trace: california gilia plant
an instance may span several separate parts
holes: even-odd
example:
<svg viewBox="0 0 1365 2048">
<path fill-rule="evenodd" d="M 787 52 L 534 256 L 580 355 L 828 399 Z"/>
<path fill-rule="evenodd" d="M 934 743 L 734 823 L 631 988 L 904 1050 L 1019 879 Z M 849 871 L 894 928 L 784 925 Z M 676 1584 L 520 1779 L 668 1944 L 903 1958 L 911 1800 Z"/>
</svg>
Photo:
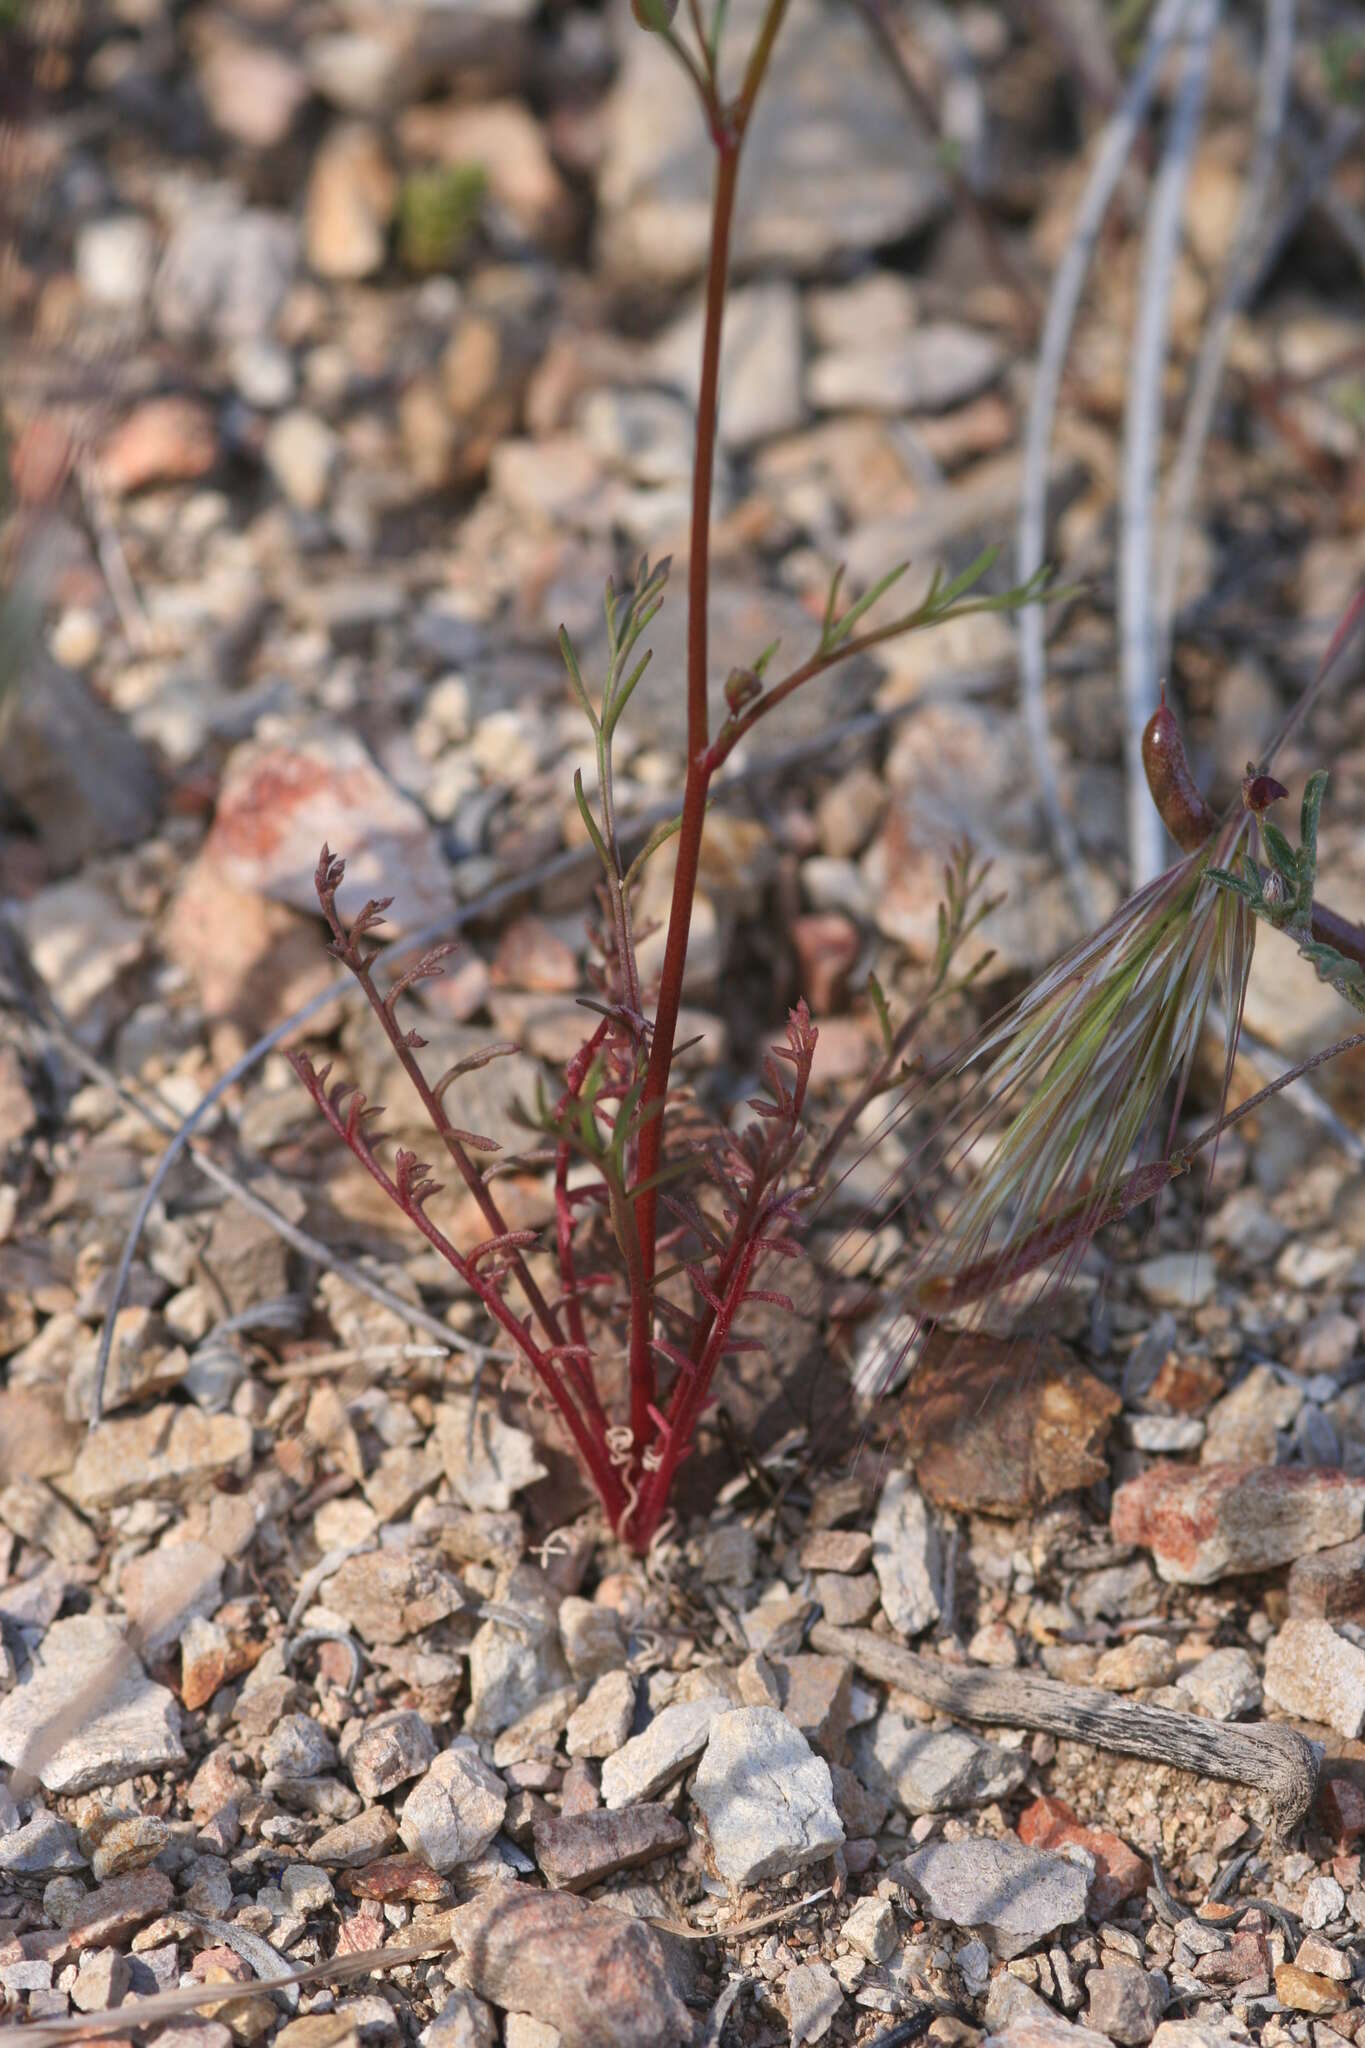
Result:
<svg viewBox="0 0 1365 2048">
<path fill-rule="evenodd" d="M 664 39 L 697 97 L 715 151 L 710 245 L 695 442 L 687 584 L 687 769 L 678 815 L 632 852 L 617 814 L 612 770 L 615 736 L 651 656 L 640 645 L 663 600 L 669 564 L 642 565 L 630 592 L 607 586 L 608 662 L 600 683 L 585 678 L 567 633 L 560 640 L 570 683 L 594 736 L 594 787 L 575 777 L 577 808 L 601 866 L 592 1029 L 566 1068 L 561 1093 L 534 1106 L 533 1121 L 554 1154 L 556 1287 L 547 1292 L 528 1262 L 539 1235 L 509 1228 L 485 1168 L 495 1145 L 455 1123 L 447 1103 L 463 1075 L 511 1048 L 493 1046 L 433 1080 L 418 1061 L 425 1041 L 396 1015 L 403 993 L 440 971 L 448 946 L 427 953 L 381 992 L 372 975 L 375 932 L 391 899 L 367 903 L 347 925 L 336 903 L 345 865 L 324 846 L 315 881 L 333 952 L 354 975 L 419 1098 L 434 1135 L 481 1212 L 487 1233 L 474 1245 L 455 1245 L 432 1214 L 438 1190 L 427 1163 L 403 1148 L 385 1165 L 375 1148 L 375 1111 L 358 1092 L 296 1053 L 294 1068 L 332 1128 L 396 1205 L 478 1298 L 569 1434 L 614 1531 L 638 1551 L 646 1551 L 667 1515 L 670 1492 L 724 1360 L 754 1343 L 749 1312 L 758 1304 L 790 1306 L 786 1294 L 758 1284 L 760 1265 L 793 1260 L 818 1157 L 807 1126 L 807 1098 L 817 1034 L 804 1002 L 790 1012 L 784 1041 L 767 1056 L 749 1124 L 737 1133 L 710 1119 L 671 1083 L 690 927 L 711 783 L 734 749 L 777 704 L 841 663 L 893 637 L 976 611 L 1014 609 L 1042 593 L 1044 577 L 998 596 L 983 589 L 993 549 L 951 581 L 936 574 L 919 605 L 875 629 L 864 621 L 906 571 L 902 564 L 843 607 L 839 572 L 833 577 L 820 629 L 808 654 L 784 673 L 773 644 L 726 680 L 724 720 L 712 731 L 708 702 L 709 523 L 715 455 L 721 336 L 737 178 L 745 140 L 787 4 L 771 0 L 733 91 L 722 84 L 724 0 L 719 0 L 707 29 L 694 9 L 685 35 L 662 7 L 648 7 L 641 24 Z M 635 903 L 642 871 L 670 845 L 674 886 L 656 987 L 641 977 Z M 930 998 L 948 988 L 953 952 L 978 913 L 975 885 L 958 876 L 947 904 Z M 624 1406 L 611 1406 L 611 1386 L 624 1378 Z"/>
<path fill-rule="evenodd" d="M 575 777 L 576 805 L 600 866 L 590 1030 L 564 1070 L 562 1089 L 528 1111 L 554 1169 L 553 1286 L 531 1270 L 541 1234 L 509 1228 L 487 1170 L 493 1143 L 455 1123 L 449 1103 L 460 1081 L 511 1047 L 492 1045 L 432 1080 L 418 1059 L 425 1041 L 396 1015 L 403 994 L 441 970 L 449 946 L 428 951 L 382 992 L 374 979 L 375 933 L 392 898 L 367 903 L 347 925 L 337 905 L 345 866 L 324 846 L 315 880 L 334 955 L 353 973 L 486 1229 L 474 1244 L 456 1244 L 432 1214 L 439 1188 L 427 1163 L 401 1147 L 387 1165 L 376 1152 L 375 1111 L 359 1092 L 295 1053 L 294 1068 L 333 1130 L 479 1301 L 570 1437 L 616 1535 L 644 1553 L 665 1525 L 672 1487 L 726 1359 L 756 1344 L 754 1307 L 791 1307 L 765 1270 L 802 1259 L 801 1232 L 869 1102 L 891 1092 L 890 1125 L 907 1116 L 924 1093 L 904 1059 L 930 1005 L 971 978 L 954 972 L 962 941 L 986 912 L 981 875 L 964 852 L 949 871 L 935 959 L 921 1000 L 896 1029 L 874 983 L 884 1056 L 828 1133 L 812 1133 L 807 1104 L 817 1032 L 802 1001 L 766 1060 L 748 1124 L 733 1131 L 672 1082 L 678 1022 L 709 793 L 730 753 L 777 704 L 845 660 L 895 636 L 977 610 L 1012 610 L 1041 596 L 1044 578 L 996 596 L 982 590 L 993 552 L 947 583 L 937 575 L 919 606 L 874 629 L 866 617 L 905 572 L 902 564 L 842 610 L 836 573 L 813 649 L 784 673 L 774 644 L 725 682 L 726 715 L 713 732 L 708 707 L 709 524 L 729 243 L 741 153 L 787 4 L 771 0 L 733 92 L 722 86 L 724 0 L 680 32 L 664 0 L 640 0 L 636 16 L 672 50 L 699 101 L 715 155 L 687 576 L 686 773 L 679 813 L 635 851 L 616 809 L 614 740 L 651 656 L 641 643 L 664 598 L 669 564 L 642 565 L 631 591 L 606 586 L 607 664 L 601 680 L 586 679 L 567 633 L 560 638 L 569 681 L 594 738 L 592 787 Z M 1215 1133 L 1141 1164 L 1174 1085 L 1177 1103 L 1214 995 L 1227 1007 L 1226 1069 L 1230 1074 L 1256 920 L 1280 923 L 1348 990 L 1357 987 L 1365 937 L 1339 920 L 1326 932 L 1312 903 L 1317 795 L 1297 853 L 1260 816 L 1281 789 L 1262 774 L 1231 819 L 1214 819 L 1190 782 L 1173 723 L 1163 708 L 1149 733 L 1148 779 L 1186 857 L 1048 974 L 956 1064 L 973 1082 L 962 1138 L 994 1121 L 1004 1136 L 912 1268 L 907 1305 L 918 1323 L 958 1314 L 1038 1267 L 1074 1259 L 1098 1228 L 1158 1191 Z M 635 899 L 643 870 L 671 847 L 672 895 L 657 986 L 641 976 Z M 1273 872 L 1256 861 L 1262 836 Z"/>
</svg>

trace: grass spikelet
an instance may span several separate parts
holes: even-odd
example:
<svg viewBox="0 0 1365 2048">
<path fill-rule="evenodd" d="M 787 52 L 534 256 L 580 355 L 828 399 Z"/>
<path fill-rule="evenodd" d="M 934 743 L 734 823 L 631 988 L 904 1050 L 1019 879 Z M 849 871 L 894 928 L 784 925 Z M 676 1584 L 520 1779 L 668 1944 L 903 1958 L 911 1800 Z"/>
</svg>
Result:
<svg viewBox="0 0 1365 2048">
<path fill-rule="evenodd" d="M 1225 1012 L 1224 1087 L 1231 1077 L 1254 941 L 1254 920 L 1245 904 L 1212 881 L 1209 871 L 1252 849 L 1256 821 L 1246 812 L 1120 907 L 1104 928 L 1051 969 L 969 1049 L 954 1071 L 971 1076 L 967 1123 L 948 1164 L 961 1168 L 974 1138 L 1004 1115 L 1004 1131 L 962 1194 L 911 1281 L 907 1304 L 921 1316 L 937 1316 L 967 1309 L 1044 1264 L 1078 1257 L 1096 1230 L 1148 1193 L 1139 1161 L 1165 1117 L 1174 1125 L 1211 1002 L 1220 1000 Z"/>
</svg>

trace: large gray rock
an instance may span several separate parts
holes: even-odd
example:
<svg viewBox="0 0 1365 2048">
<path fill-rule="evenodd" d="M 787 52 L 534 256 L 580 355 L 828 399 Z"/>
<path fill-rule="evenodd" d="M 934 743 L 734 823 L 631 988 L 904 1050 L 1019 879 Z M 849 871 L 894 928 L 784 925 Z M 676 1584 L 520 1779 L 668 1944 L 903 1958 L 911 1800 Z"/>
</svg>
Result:
<svg viewBox="0 0 1365 2048">
<path fill-rule="evenodd" d="M 959 1928 L 975 1929 L 998 1956 L 1007 1960 L 1028 1950 L 1059 1928 L 1085 1917 L 1089 1875 L 1086 1865 L 1058 1854 L 1030 1849 L 1013 1837 L 998 1840 L 981 1837 L 931 1844 L 908 1857 L 900 1867 L 906 1883 L 929 1917 Z"/>
<path fill-rule="evenodd" d="M 691 1793 L 706 1820 L 716 1867 L 729 1884 L 740 1886 L 783 1875 L 830 1854 L 844 1842 L 844 1830 L 835 1806 L 829 1765 L 814 1753 L 799 1730 L 775 1707 L 759 1706 L 725 1712 L 715 1723 Z"/>
<path fill-rule="evenodd" d="M 106 1618 L 84 1614 L 53 1623 L 26 1678 L 0 1702 L 0 1759 L 22 1774 L 36 1777 L 50 1793 L 78 1793 L 184 1762 L 179 1705 L 167 1688 L 153 1683 L 118 1629 Z"/>
<path fill-rule="evenodd" d="M 860 1779 L 871 1789 L 885 1795 L 913 1815 L 959 1810 L 1009 1796 L 1023 1782 L 1028 1770 L 1028 1754 L 987 1743 L 959 1728 L 924 1729 L 889 1708 L 856 1732 L 853 1744 L 854 1767 Z"/>
<path fill-rule="evenodd" d="M 894 241 L 928 224 L 943 207 L 945 193 L 928 144 L 907 120 L 900 88 L 856 17 L 822 9 L 812 0 L 793 0 L 746 141 L 742 196 L 733 234 L 736 267 L 820 271 L 830 259 Z M 692 94 L 680 89 L 674 61 L 657 37 L 641 33 L 627 19 L 623 64 L 613 101 L 600 192 L 603 211 L 602 252 L 610 268 L 624 277 L 676 284 L 702 273 L 708 242 L 713 153 Z M 734 0 L 727 28 L 727 50 L 747 50 L 763 12 L 761 0 Z"/>
</svg>

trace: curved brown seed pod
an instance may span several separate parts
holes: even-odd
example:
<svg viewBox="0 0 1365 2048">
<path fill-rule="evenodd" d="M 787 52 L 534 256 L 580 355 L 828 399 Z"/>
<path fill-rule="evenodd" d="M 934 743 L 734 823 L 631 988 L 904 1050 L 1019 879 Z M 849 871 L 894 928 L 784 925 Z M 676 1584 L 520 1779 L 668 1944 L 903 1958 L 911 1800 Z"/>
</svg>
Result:
<svg viewBox="0 0 1365 2048">
<path fill-rule="evenodd" d="M 1218 818 L 1206 801 L 1189 768 L 1176 720 L 1164 701 L 1150 719 L 1143 733 L 1142 758 L 1150 792 L 1165 826 L 1182 851 L 1194 852 L 1218 829 Z"/>
</svg>

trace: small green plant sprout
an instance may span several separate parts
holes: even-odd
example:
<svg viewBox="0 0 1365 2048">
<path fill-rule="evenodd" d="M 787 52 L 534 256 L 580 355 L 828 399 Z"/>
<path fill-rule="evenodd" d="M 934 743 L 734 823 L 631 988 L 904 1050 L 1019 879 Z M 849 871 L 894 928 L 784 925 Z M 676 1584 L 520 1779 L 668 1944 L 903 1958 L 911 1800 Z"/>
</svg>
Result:
<svg viewBox="0 0 1365 2048">
<path fill-rule="evenodd" d="M 457 264 L 474 229 L 487 189 L 487 175 L 480 164 L 473 162 L 451 166 L 440 166 L 412 171 L 404 181 L 398 200 L 398 252 L 409 269 L 423 273 L 450 269 Z"/>
<path fill-rule="evenodd" d="M 324 847 L 316 885 L 335 953 L 353 973 L 419 1098 L 435 1136 L 479 1206 L 487 1234 L 472 1248 L 455 1244 L 433 1216 L 439 1190 L 422 1161 L 400 1149 L 390 1166 L 378 1157 L 371 1107 L 300 1054 L 294 1067 L 327 1121 L 392 1201 L 476 1295 L 499 1331 L 505 1357 L 527 1369 L 576 1448 L 612 1528 L 637 1551 L 646 1551 L 668 1519 L 670 1494 L 728 1356 L 756 1344 L 754 1308 L 791 1306 L 785 1293 L 760 1284 L 760 1268 L 797 1259 L 803 1217 L 834 1150 L 813 1145 L 806 1114 L 817 1032 L 803 1001 L 791 1010 L 783 1039 L 765 1057 L 747 1121 L 735 1130 L 674 1084 L 673 1065 L 700 857 L 713 781 L 737 745 L 776 705 L 843 662 L 893 637 L 980 610 L 1011 610 L 1041 598 L 1045 577 L 997 594 L 987 587 L 993 550 L 953 577 L 939 572 L 917 605 L 877 627 L 869 615 L 905 573 L 901 566 L 846 604 L 836 571 L 813 648 L 784 673 L 774 643 L 728 678 L 723 722 L 711 730 L 709 692 L 710 527 L 722 326 L 740 154 L 787 4 L 770 0 L 750 49 L 726 83 L 723 0 L 703 22 L 700 0 L 675 17 L 666 0 L 637 0 L 637 16 L 670 46 L 699 101 L 715 158 L 687 564 L 685 777 L 677 815 L 635 847 L 618 812 L 613 764 L 616 738 L 650 658 L 645 638 L 664 598 L 669 563 L 643 564 L 629 591 L 606 586 L 607 663 L 600 682 L 587 679 L 567 633 L 559 640 L 571 688 L 593 734 L 593 774 L 574 778 L 578 813 L 600 867 L 589 1027 L 553 1101 L 547 1095 L 527 1113 L 554 1167 L 553 1284 L 545 1280 L 536 1234 L 509 1228 L 488 1169 L 489 1142 L 455 1126 L 445 1104 L 470 1063 L 429 1082 L 417 1058 L 424 1040 L 397 1020 L 396 1003 L 420 979 L 441 972 L 441 947 L 420 959 L 382 993 L 374 979 L 371 942 L 386 903 L 368 903 L 348 927 L 336 906 L 344 868 Z M 933 984 L 925 1003 L 886 1041 L 885 1056 L 849 1114 L 894 1079 L 923 1008 L 952 985 L 953 955 L 980 913 L 980 884 L 965 861 L 951 878 Z M 641 971 L 635 899 L 643 868 L 668 845 L 674 866 L 661 965 L 652 985 Z"/>
</svg>

